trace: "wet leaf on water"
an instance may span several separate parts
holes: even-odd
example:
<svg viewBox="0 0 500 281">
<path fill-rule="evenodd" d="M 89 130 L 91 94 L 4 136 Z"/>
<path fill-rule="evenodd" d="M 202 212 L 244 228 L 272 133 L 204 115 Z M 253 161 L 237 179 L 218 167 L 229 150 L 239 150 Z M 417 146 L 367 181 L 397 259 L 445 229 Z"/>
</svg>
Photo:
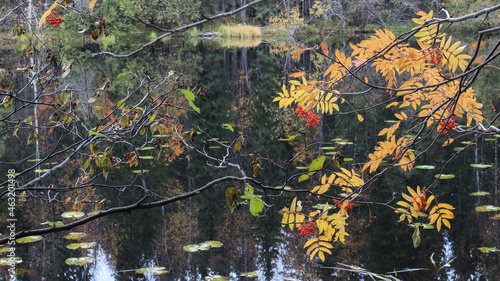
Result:
<svg viewBox="0 0 500 281">
<path fill-rule="evenodd" d="M 435 169 L 435 166 L 431 165 L 419 165 L 415 166 L 415 169 L 417 169 L 430 170 Z"/>
<path fill-rule="evenodd" d="M 134 170 L 131 172 L 138 174 L 143 173 L 141 172 L 147 173 L 150 171 L 148 170 L 141 170 L 143 171 L 139 170 Z"/>
<path fill-rule="evenodd" d="M 82 232 L 72 232 L 67 235 L 63 237 L 64 239 L 73 240 L 78 240 L 86 236 L 87 236 L 87 234 Z"/>
<path fill-rule="evenodd" d="M 485 168 L 489 168 L 494 166 L 487 164 L 472 164 L 469 166 L 476 168 L 482 168 L 480 169 Z"/>
<path fill-rule="evenodd" d="M 41 225 L 45 225 L 46 224 L 50 226 L 60 226 L 64 225 L 64 223 L 60 221 L 55 222 L 47 221 L 43 223 L 41 223 Z"/>
<path fill-rule="evenodd" d="M 500 220 L 500 214 L 497 214 L 497 215 L 490 217 L 489 218 L 489 219 L 494 220 Z"/>
<path fill-rule="evenodd" d="M 143 151 L 146 150 L 151 150 L 156 148 L 154 147 L 142 147 L 144 148 L 142 148 L 138 149 Z"/>
<path fill-rule="evenodd" d="M 77 219 L 83 217 L 85 214 L 83 212 L 77 211 L 68 211 L 70 212 L 66 212 L 62 214 L 61 213 L 61 217 L 66 218 L 70 218 Z"/>
<path fill-rule="evenodd" d="M 291 141 L 295 139 L 298 135 L 292 135 L 294 136 L 290 136 L 287 138 L 279 138 L 278 141 Z"/>
<path fill-rule="evenodd" d="M 500 250 L 497 249 L 493 247 L 480 247 L 477 249 L 483 253 L 487 253 L 500 252 Z"/>
<path fill-rule="evenodd" d="M 196 252 L 200 250 L 200 249 L 199 245 L 193 244 L 189 245 L 187 245 L 183 247 L 184 250 L 188 252 Z"/>
<path fill-rule="evenodd" d="M 152 156 L 139 156 L 140 159 L 149 160 L 154 159 L 154 157 Z"/>
<path fill-rule="evenodd" d="M 205 277 L 205 281 L 229 281 L 229 277 L 225 277 L 217 275 L 213 275 L 215 276 L 209 276 Z"/>
<path fill-rule="evenodd" d="M 96 242 L 88 242 L 86 243 L 72 243 L 67 245 L 66 248 L 73 250 L 81 248 L 82 249 L 86 249 L 94 247 L 96 244 Z"/>
<path fill-rule="evenodd" d="M 475 196 L 486 196 L 491 194 L 488 192 L 482 191 L 478 191 L 480 192 L 475 192 L 468 195 Z"/>
<path fill-rule="evenodd" d="M 475 208 L 476 211 L 481 212 L 489 212 L 500 211 L 500 207 L 495 206 L 491 205 L 482 205 L 484 206 L 479 206 Z"/>
<path fill-rule="evenodd" d="M 187 245 L 183 247 L 184 250 L 190 252 L 196 252 L 201 250 L 205 251 L 211 248 L 217 248 L 222 246 L 223 244 L 222 242 L 218 241 L 207 241 L 197 244 L 195 244 Z"/>
<path fill-rule="evenodd" d="M 102 210 L 97 210 L 95 211 L 94 211 L 87 213 L 87 216 L 89 216 L 102 212 Z"/>
<path fill-rule="evenodd" d="M 455 178 L 455 175 L 451 174 L 439 174 L 435 175 L 436 178 L 441 179 L 451 179 Z"/>
<path fill-rule="evenodd" d="M 135 271 L 137 274 L 150 275 L 154 275 L 154 276 L 168 273 L 168 269 L 167 271 L 165 267 L 145 267 L 147 268 L 142 268 L 138 269 Z"/>
<path fill-rule="evenodd" d="M 9 246 L 5 246 L 1 248 L 0 249 L 0 253 L 2 253 L 6 252 L 11 248 Z"/>
<path fill-rule="evenodd" d="M 38 169 L 33 171 L 36 173 L 45 173 L 51 170 L 49 169 Z"/>
<path fill-rule="evenodd" d="M 259 272 L 257 271 L 253 271 L 251 272 L 245 272 L 240 274 L 240 276 L 250 278 L 255 278 L 259 276 Z"/>
<path fill-rule="evenodd" d="M 12 261 L 8 258 L 0 258 L 0 266 L 6 266 L 10 264 L 11 262 Z M 15 256 L 14 261 L 16 264 L 21 263 L 22 263 L 22 261 L 20 257 L 16 257 Z"/>
<path fill-rule="evenodd" d="M 81 257 L 77 258 L 73 257 L 65 260 L 65 263 L 68 265 L 73 265 L 82 266 L 88 263 L 92 263 L 94 260 L 93 258 L 89 257 Z"/>
<path fill-rule="evenodd" d="M 36 236 L 29 236 L 17 239 L 16 238 L 16 243 L 24 244 L 25 243 L 30 243 L 42 240 L 42 236 L 38 235 Z"/>
</svg>

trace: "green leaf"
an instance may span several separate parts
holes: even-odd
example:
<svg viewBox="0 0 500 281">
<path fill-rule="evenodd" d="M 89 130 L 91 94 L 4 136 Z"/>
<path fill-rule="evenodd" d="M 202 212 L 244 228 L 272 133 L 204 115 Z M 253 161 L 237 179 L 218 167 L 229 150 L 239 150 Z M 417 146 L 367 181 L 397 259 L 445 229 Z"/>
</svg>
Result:
<svg viewBox="0 0 500 281">
<path fill-rule="evenodd" d="M 435 169 L 435 166 L 429 165 L 419 165 L 415 166 L 415 169 L 417 169 L 430 170 Z"/>
<path fill-rule="evenodd" d="M 480 192 L 475 192 L 468 195 L 475 196 L 486 196 L 491 194 L 488 192 L 482 191 L 478 191 Z"/>
<path fill-rule="evenodd" d="M 290 136 L 287 138 L 279 138 L 278 141 L 291 141 L 295 139 L 298 135 L 292 135 L 294 136 Z"/>
<path fill-rule="evenodd" d="M 183 93 L 185 97 L 188 101 L 194 101 L 195 99 L 195 94 L 188 90 L 182 89 L 180 89 L 181 93 Z"/>
<path fill-rule="evenodd" d="M 493 247 L 480 247 L 477 249 L 483 253 L 487 253 L 500 252 L 500 250 L 497 249 Z"/>
<path fill-rule="evenodd" d="M 234 132 L 234 131 L 233 127 L 229 124 L 227 123 L 225 123 L 221 126 L 224 126 L 222 127 L 231 131 Z"/>
<path fill-rule="evenodd" d="M 100 136 L 108 138 L 110 138 L 105 135 L 101 133 L 90 131 L 89 130 L 89 134 L 93 135 Z"/>
<path fill-rule="evenodd" d="M 118 109 L 122 110 L 124 106 L 124 103 L 126 98 L 123 99 L 119 101 L 118 100 L 117 107 Z"/>
<path fill-rule="evenodd" d="M 254 216 L 258 216 L 259 213 L 263 211 L 265 205 L 264 204 L 260 198 L 262 197 L 258 195 L 254 195 L 254 189 L 251 187 L 247 187 L 245 190 L 245 195 L 240 197 L 244 199 L 250 200 L 250 213 Z"/>
<path fill-rule="evenodd" d="M 303 174 L 305 175 L 301 175 L 298 180 L 298 182 L 301 182 L 306 180 L 309 179 L 309 175 L 307 174 Z"/>
<path fill-rule="evenodd" d="M 321 156 L 316 159 L 314 159 L 309 167 L 309 171 L 314 172 L 321 170 L 326 159 L 326 156 Z"/>
<path fill-rule="evenodd" d="M 129 74 L 130 73 L 120 73 L 117 77 L 117 78 L 121 78 L 121 77 Z"/>
<path fill-rule="evenodd" d="M 417 227 L 416 227 L 414 232 L 412 236 L 412 237 L 414 248 L 419 248 L 417 247 L 421 244 L 422 238 L 421 230 L 419 226 Z"/>
</svg>

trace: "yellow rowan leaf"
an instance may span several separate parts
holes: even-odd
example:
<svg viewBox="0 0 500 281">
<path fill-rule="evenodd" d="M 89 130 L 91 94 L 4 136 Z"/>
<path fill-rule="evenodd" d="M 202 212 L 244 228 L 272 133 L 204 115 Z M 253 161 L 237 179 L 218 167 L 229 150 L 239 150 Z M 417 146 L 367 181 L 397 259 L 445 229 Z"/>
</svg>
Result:
<svg viewBox="0 0 500 281">
<path fill-rule="evenodd" d="M 363 117 L 359 114 L 357 114 L 357 115 L 359 122 L 363 122 L 364 121 Z"/>
<path fill-rule="evenodd" d="M 322 251 L 320 251 L 319 250 L 318 255 L 323 262 L 325 261 L 325 257 Z"/>
<path fill-rule="evenodd" d="M 89 3 L 89 7 L 92 13 L 92 11 L 95 5 L 98 0 L 93 0 Z"/>
<path fill-rule="evenodd" d="M 448 146 L 450 144 L 455 140 L 453 138 L 449 138 L 448 140 L 443 143 L 442 147 Z"/>
<path fill-rule="evenodd" d="M 310 257 L 310 261 L 312 261 L 315 255 L 318 253 L 319 249 L 318 248 L 316 249 L 312 252 Z"/>
<path fill-rule="evenodd" d="M 450 229 L 451 229 L 451 226 L 449 221 L 445 219 L 442 219 L 442 223 L 447 227 Z"/>
<path fill-rule="evenodd" d="M 328 48 L 324 42 L 320 45 L 322 51 L 325 56 L 328 56 L 329 53 Z"/>
<path fill-rule="evenodd" d="M 445 203 L 439 203 L 439 208 L 445 208 L 450 210 L 454 210 L 455 209 L 452 205 Z"/>
<path fill-rule="evenodd" d="M 290 77 L 295 78 L 301 77 L 305 75 L 307 73 L 303 72 L 298 72 L 291 74 Z"/>
<path fill-rule="evenodd" d="M 295 197 L 292 201 L 290 208 L 290 212 L 293 212 L 291 213 L 295 212 L 296 208 L 296 203 L 297 197 Z"/>
<path fill-rule="evenodd" d="M 442 222 L 441 218 L 439 218 L 436 223 L 436 227 L 438 231 L 439 232 L 441 228 L 441 222 Z"/>
</svg>

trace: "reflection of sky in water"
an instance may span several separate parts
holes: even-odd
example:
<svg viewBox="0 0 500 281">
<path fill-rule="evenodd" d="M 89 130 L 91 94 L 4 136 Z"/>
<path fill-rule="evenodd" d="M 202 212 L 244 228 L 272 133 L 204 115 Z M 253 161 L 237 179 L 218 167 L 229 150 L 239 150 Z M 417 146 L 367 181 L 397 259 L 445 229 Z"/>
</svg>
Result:
<svg viewBox="0 0 500 281">
<path fill-rule="evenodd" d="M 97 250 L 97 254 L 95 256 L 95 266 L 91 270 L 91 276 L 92 276 L 91 280 L 96 281 L 114 281 L 115 279 L 114 275 L 116 274 L 115 269 L 111 266 L 110 261 L 111 257 L 105 253 L 103 249 L 99 245 Z M 93 256 L 91 253 L 89 256 Z"/>
</svg>

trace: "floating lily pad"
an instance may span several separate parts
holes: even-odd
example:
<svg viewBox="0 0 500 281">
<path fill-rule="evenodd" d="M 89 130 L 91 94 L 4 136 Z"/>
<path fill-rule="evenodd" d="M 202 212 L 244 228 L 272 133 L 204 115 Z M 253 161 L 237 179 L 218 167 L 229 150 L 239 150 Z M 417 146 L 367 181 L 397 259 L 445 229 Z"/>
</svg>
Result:
<svg viewBox="0 0 500 281">
<path fill-rule="evenodd" d="M 320 149 L 327 150 L 333 150 L 337 148 L 335 147 L 320 147 Z"/>
<path fill-rule="evenodd" d="M 308 170 L 309 168 L 310 167 L 303 166 L 300 166 L 296 167 L 296 169 L 301 170 Z"/>
<path fill-rule="evenodd" d="M 38 169 L 33 171 L 36 173 L 45 173 L 51 170 L 49 169 Z"/>
<path fill-rule="evenodd" d="M 199 244 L 195 244 L 187 245 L 183 247 L 184 250 L 190 252 L 196 252 L 201 250 L 204 251 L 208 250 L 211 248 L 217 248 L 222 246 L 223 244 L 222 242 L 218 241 L 206 241 Z"/>
<path fill-rule="evenodd" d="M 490 217 L 489 218 L 489 219 L 494 220 L 500 220 L 500 214 L 497 214 L 497 215 Z"/>
<path fill-rule="evenodd" d="M 148 170 L 141 170 L 143 171 L 139 170 L 134 170 L 131 172 L 138 174 L 142 173 L 141 172 L 147 173 L 150 171 Z"/>
<path fill-rule="evenodd" d="M 337 142 L 337 144 L 342 145 L 352 145 L 353 143 L 354 142 L 346 141 L 339 141 L 341 142 Z"/>
<path fill-rule="evenodd" d="M 153 137 L 158 138 L 169 137 L 169 135 L 153 135 Z"/>
<path fill-rule="evenodd" d="M 1 247 L 0 249 L 0 253 L 8 252 L 7 251 L 11 248 L 8 246 L 4 246 L 6 247 Z"/>
<path fill-rule="evenodd" d="M 62 214 L 61 213 L 61 217 L 66 218 L 72 218 L 77 219 L 83 217 L 85 214 L 83 212 L 75 211 L 68 211 L 70 212 L 66 212 Z"/>
<path fill-rule="evenodd" d="M 205 281 L 229 281 L 229 277 L 224 277 L 219 275 L 215 275 L 213 276 L 209 276 L 205 277 Z"/>
<path fill-rule="evenodd" d="M 168 273 L 168 269 L 167 271 L 165 267 L 148 267 L 144 268 L 141 268 L 136 270 L 135 272 L 139 274 L 148 275 L 153 275 L 155 276 L 163 274 Z"/>
<path fill-rule="evenodd" d="M 87 213 L 87 216 L 90 216 L 101 212 L 104 210 L 97 210 L 95 211 L 94 211 Z"/>
<path fill-rule="evenodd" d="M 491 194 L 488 192 L 482 191 L 478 191 L 480 192 L 475 192 L 468 195 L 475 196 L 486 196 Z"/>
<path fill-rule="evenodd" d="M 138 149 L 142 151 L 143 151 L 155 149 L 155 147 L 144 147 L 142 148 Z"/>
<path fill-rule="evenodd" d="M 86 243 L 72 243 L 66 246 L 66 248 L 73 250 L 81 248 L 82 249 L 86 249 L 94 247 L 96 244 L 96 242 L 88 242 Z"/>
<path fill-rule="evenodd" d="M 484 206 L 479 206 L 475 208 L 476 211 L 481 212 L 489 212 L 500 211 L 500 207 L 495 206 L 491 205 L 482 205 Z"/>
<path fill-rule="evenodd" d="M 154 156 L 139 156 L 140 160 L 141 159 L 149 160 L 154 159 Z"/>
<path fill-rule="evenodd" d="M 38 162 L 42 160 L 43 159 L 30 159 L 26 161 L 30 162 Z"/>
<path fill-rule="evenodd" d="M 483 253 L 487 253 L 500 252 L 500 250 L 497 249 L 492 247 L 481 247 L 477 249 Z"/>
<path fill-rule="evenodd" d="M 486 138 L 483 140 L 488 141 L 495 141 L 498 139 L 494 138 Z"/>
<path fill-rule="evenodd" d="M 455 178 L 455 175 L 451 174 L 439 174 L 435 175 L 436 178 L 441 179 L 451 179 Z"/>
<path fill-rule="evenodd" d="M 93 258 L 89 257 L 82 257 L 76 258 L 72 257 L 65 260 L 65 263 L 68 265 L 73 265 L 82 266 L 88 263 L 92 263 L 94 260 Z"/>
<path fill-rule="evenodd" d="M 62 238 L 64 238 L 70 240 L 78 240 L 86 236 L 87 236 L 87 234 L 82 232 L 72 232 L 67 235 Z"/>
<path fill-rule="evenodd" d="M 209 149 L 219 149 L 222 147 L 220 146 L 209 146 Z"/>
<path fill-rule="evenodd" d="M 389 123 L 397 123 L 401 121 L 397 120 L 384 120 L 384 122 Z"/>
<path fill-rule="evenodd" d="M 343 162 L 350 162 L 354 160 L 353 158 L 345 158 L 344 157 Z"/>
<path fill-rule="evenodd" d="M 456 151 L 460 151 L 466 148 L 464 147 L 455 147 L 454 150 Z"/>
<path fill-rule="evenodd" d="M 472 164 L 469 166 L 476 168 L 489 168 L 494 166 L 487 164 L 486 164 Z"/>
<path fill-rule="evenodd" d="M 460 143 L 467 145 L 474 145 L 476 144 L 470 141 L 463 141 Z"/>
<path fill-rule="evenodd" d="M 43 223 L 40 224 L 42 225 L 46 225 L 44 224 L 51 226 L 60 226 L 64 225 L 64 223 L 60 221 L 55 222 L 47 221 Z"/>
<path fill-rule="evenodd" d="M 418 165 L 414 167 L 417 169 L 430 170 L 435 169 L 435 166 L 431 165 Z"/>
<path fill-rule="evenodd" d="M 0 266 L 3 266 L 10 265 L 11 261 L 9 258 L 0 258 Z M 16 264 L 21 263 L 22 263 L 22 261 L 20 257 L 16 257 L 15 256 L 14 261 Z"/>
<path fill-rule="evenodd" d="M 257 271 L 251 271 L 253 272 L 249 272 L 241 273 L 240 276 L 250 278 L 255 278 L 259 276 L 259 272 Z"/>
<path fill-rule="evenodd" d="M 17 239 L 16 238 L 16 242 L 22 244 L 26 243 L 30 243 L 42 240 L 42 236 L 38 235 L 34 236 L 29 236 Z"/>
</svg>

